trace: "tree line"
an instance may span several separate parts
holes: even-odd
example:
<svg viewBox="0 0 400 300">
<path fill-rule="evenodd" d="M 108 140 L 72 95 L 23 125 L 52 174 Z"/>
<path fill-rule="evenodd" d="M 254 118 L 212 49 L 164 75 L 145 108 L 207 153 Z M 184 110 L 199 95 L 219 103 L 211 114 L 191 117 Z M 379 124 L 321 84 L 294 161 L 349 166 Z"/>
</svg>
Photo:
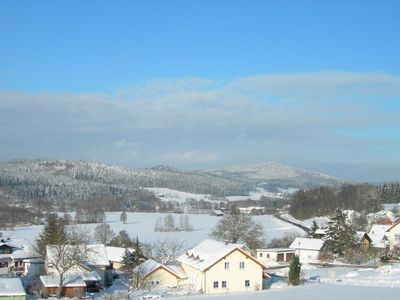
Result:
<svg viewBox="0 0 400 300">
<path fill-rule="evenodd" d="M 298 191 L 290 198 L 290 207 L 289 212 L 295 217 L 299 219 L 304 219 L 316 216 L 320 216 L 332 214 L 338 207 L 349 210 L 354 210 L 367 213 L 378 211 L 382 209 L 382 199 L 376 186 L 367 184 L 346 184 L 338 188 L 330 187 L 322 187 L 317 189 L 303 190 Z"/>
</svg>

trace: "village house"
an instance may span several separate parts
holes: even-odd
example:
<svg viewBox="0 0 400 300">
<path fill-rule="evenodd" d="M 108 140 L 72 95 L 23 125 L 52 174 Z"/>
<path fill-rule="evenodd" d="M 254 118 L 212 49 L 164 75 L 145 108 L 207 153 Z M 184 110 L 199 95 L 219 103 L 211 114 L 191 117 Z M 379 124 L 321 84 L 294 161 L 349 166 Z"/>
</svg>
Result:
<svg viewBox="0 0 400 300">
<path fill-rule="evenodd" d="M 20 278 L 0 278 L 0 299 L 3 300 L 25 300 L 26 298 L 26 293 L 23 286 L 21 281 Z"/>
<path fill-rule="evenodd" d="M 172 264 L 164 265 L 153 260 L 149 259 L 137 267 L 135 271 L 140 278 L 142 282 L 142 286 L 145 286 L 149 288 L 167 288 L 176 287 L 185 283 L 187 278 L 187 276 L 184 270 L 180 265 L 176 264 Z"/>
<path fill-rule="evenodd" d="M 267 267 L 244 250 L 242 244 L 232 244 L 209 240 L 205 240 L 193 248 L 188 250 L 181 256 L 178 259 L 187 275 L 187 280 L 192 289 L 196 292 L 201 292 L 207 294 L 212 294 L 234 292 L 242 292 L 260 290 L 263 286 L 263 278 L 270 278 L 264 271 Z"/>
<path fill-rule="evenodd" d="M 266 249 L 257 249 L 257 259 L 263 263 L 268 264 L 268 266 L 272 267 L 274 265 L 288 265 L 289 263 L 295 255 L 295 251 L 294 249 L 286 248 L 270 248 Z"/>
<path fill-rule="evenodd" d="M 369 249 L 372 245 L 372 240 L 366 232 L 360 231 L 356 231 L 356 239 L 358 244 L 365 250 Z"/>
<path fill-rule="evenodd" d="M 1 238 L 0 243 L 0 275 L 4 275 L 12 273 L 16 275 L 23 273 L 24 269 L 23 260 L 38 257 L 31 248 L 27 245 L 27 241 L 21 240 L 13 240 L 10 238 Z"/>
<path fill-rule="evenodd" d="M 322 248 L 324 244 L 324 240 L 320 239 L 303 238 L 297 237 L 292 243 L 289 247 L 290 249 L 294 249 L 297 256 L 299 256 L 300 262 L 306 262 L 315 261 L 319 260 L 319 255 Z"/>
<path fill-rule="evenodd" d="M 389 249 L 391 250 L 395 248 L 400 246 L 400 220 L 399 220 L 387 229 L 385 234 L 387 238 L 389 245 Z"/>
</svg>

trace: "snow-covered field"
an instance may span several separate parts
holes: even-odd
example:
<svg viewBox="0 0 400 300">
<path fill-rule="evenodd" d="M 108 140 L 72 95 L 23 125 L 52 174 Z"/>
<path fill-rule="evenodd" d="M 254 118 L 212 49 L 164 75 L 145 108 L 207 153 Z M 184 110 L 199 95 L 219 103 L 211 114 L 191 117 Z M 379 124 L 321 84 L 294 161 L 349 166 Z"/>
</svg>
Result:
<svg viewBox="0 0 400 300">
<path fill-rule="evenodd" d="M 274 300 L 291 300 L 295 299 L 304 300 L 369 300 L 392 299 L 399 299 L 399 289 L 395 288 L 372 287 L 362 286 L 343 286 L 331 284 L 313 284 L 315 285 L 310 285 L 295 287 L 290 287 L 282 289 L 269 290 L 251 293 L 241 294 L 230 294 L 210 296 L 193 296 L 189 298 L 192 300 L 223 300 L 227 299 L 232 300 L 259 300 L 263 299 Z M 182 297 L 177 298 L 168 298 L 171 299 L 182 299 Z"/>
<path fill-rule="evenodd" d="M 180 203 L 185 203 L 187 199 L 188 200 L 191 199 L 199 201 L 200 200 L 205 200 L 210 201 L 211 197 L 210 195 L 202 194 L 197 194 L 185 192 L 174 190 L 167 188 L 160 188 L 154 187 L 156 188 L 144 188 L 147 190 L 152 192 L 157 197 L 161 200 L 166 201 L 174 201 Z"/>
<path fill-rule="evenodd" d="M 207 238 L 212 228 L 214 228 L 220 217 L 203 214 L 189 214 L 190 222 L 194 226 L 194 231 L 188 232 L 154 232 L 154 228 L 157 218 L 166 216 L 166 213 L 127 213 L 128 217 L 127 224 L 123 224 L 120 220 L 120 212 L 108 212 L 106 215 L 106 222 L 116 234 L 121 230 L 126 230 L 133 239 L 137 236 L 141 242 L 151 242 L 157 239 L 174 238 L 186 241 L 187 247 L 191 247 Z M 301 235 L 305 234 L 302 230 L 294 226 L 277 219 L 269 215 L 253 216 L 254 220 L 260 222 L 264 227 L 267 240 L 278 237 L 281 237 L 287 233 L 295 233 Z M 3 232 L 7 235 L 10 235 L 19 238 L 25 239 L 31 242 L 35 240 L 42 230 L 42 226 L 31 226 L 27 227 L 19 227 L 12 231 Z M 78 225 L 86 231 L 92 236 L 95 228 L 98 224 L 86 224 L 82 225 Z M 179 219 L 182 214 L 173 214 L 176 224 L 179 225 Z"/>
</svg>

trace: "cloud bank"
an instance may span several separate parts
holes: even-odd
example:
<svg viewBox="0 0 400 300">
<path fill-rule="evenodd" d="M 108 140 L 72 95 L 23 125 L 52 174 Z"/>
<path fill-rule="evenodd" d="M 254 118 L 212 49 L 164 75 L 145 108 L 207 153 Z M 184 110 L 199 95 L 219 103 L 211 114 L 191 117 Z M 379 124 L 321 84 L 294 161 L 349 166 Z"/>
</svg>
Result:
<svg viewBox="0 0 400 300">
<path fill-rule="evenodd" d="M 223 82 L 200 78 L 169 80 L 154 80 L 109 94 L 40 94 L 5 91 L 0 92 L 0 156 L 3 160 L 17 158 L 43 158 L 88 159 L 130 167 L 147 167 L 158 164 L 167 164 L 182 168 L 208 168 L 236 164 L 275 161 L 299 167 L 317 170 L 358 181 L 399 180 L 400 151 L 400 76 L 384 73 L 348 73 L 320 72 L 322 73 L 262 75 L 236 79 Z"/>
</svg>

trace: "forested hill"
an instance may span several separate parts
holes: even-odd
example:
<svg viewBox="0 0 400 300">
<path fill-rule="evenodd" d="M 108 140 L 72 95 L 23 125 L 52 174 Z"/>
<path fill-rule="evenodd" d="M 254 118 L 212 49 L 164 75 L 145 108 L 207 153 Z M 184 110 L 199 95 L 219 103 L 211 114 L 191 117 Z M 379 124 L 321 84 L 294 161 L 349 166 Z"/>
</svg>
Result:
<svg viewBox="0 0 400 300">
<path fill-rule="evenodd" d="M 334 188 L 330 187 L 321 187 L 317 189 L 301 190 L 292 195 L 290 209 L 290 213 L 297 218 L 302 219 L 318 216 L 328 215 L 333 213 L 337 207 L 344 209 L 355 210 L 359 212 L 376 212 L 383 209 L 382 204 L 387 203 L 400 203 L 400 183 L 393 184 L 385 184 L 378 186 L 366 184 L 345 184 L 339 187 Z"/>
<path fill-rule="evenodd" d="M 0 200 L 29 202 L 34 203 L 40 201 L 55 204 L 62 204 L 68 205 L 97 199 L 104 200 L 112 206 L 113 201 L 119 201 L 129 199 L 134 201 L 150 196 L 141 188 L 150 187 L 163 187 L 181 191 L 202 194 L 210 194 L 215 196 L 246 195 L 260 185 L 268 186 L 268 182 L 275 187 L 290 188 L 309 188 L 313 186 L 338 185 L 343 182 L 322 174 L 304 171 L 280 165 L 259 165 L 257 175 L 249 174 L 248 167 L 244 167 L 241 173 L 237 166 L 233 173 L 227 169 L 221 171 L 181 171 L 173 168 L 162 166 L 145 169 L 130 169 L 93 162 L 85 161 L 41 160 L 17 160 L 0 163 Z M 252 170 L 258 169 L 253 165 Z"/>
</svg>

